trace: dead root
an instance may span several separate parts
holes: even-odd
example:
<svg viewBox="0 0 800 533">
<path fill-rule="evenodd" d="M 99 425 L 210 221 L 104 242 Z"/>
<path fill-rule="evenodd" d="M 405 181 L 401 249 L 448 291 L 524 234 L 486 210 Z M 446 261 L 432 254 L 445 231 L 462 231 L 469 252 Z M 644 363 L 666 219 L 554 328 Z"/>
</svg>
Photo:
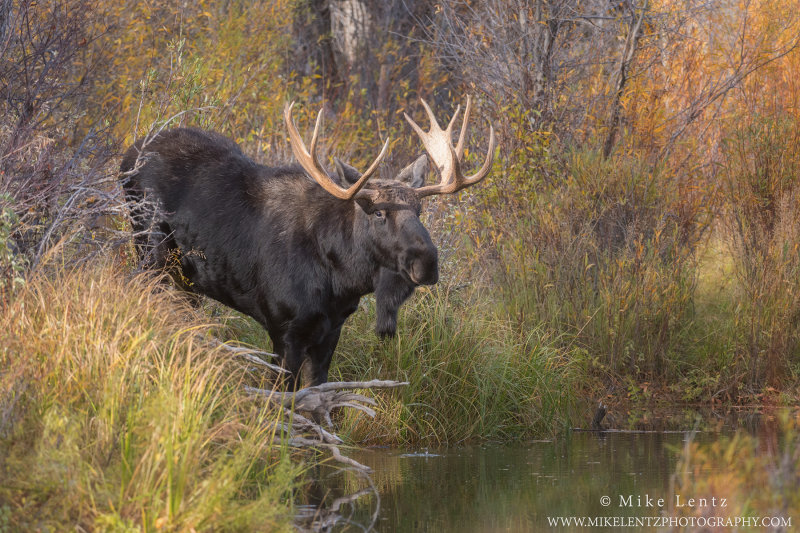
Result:
<svg viewBox="0 0 800 533">
<path fill-rule="evenodd" d="M 322 422 L 329 428 L 333 427 L 331 416 L 332 410 L 338 408 L 353 408 L 365 413 L 372 419 L 376 413 L 370 406 L 376 406 L 376 400 L 352 391 L 367 389 L 384 389 L 400 387 L 409 383 L 385 380 L 374 380 L 358 382 L 331 382 L 290 392 L 244 387 L 247 392 L 281 407 L 284 416 L 282 432 L 287 437 L 290 447 L 327 449 L 334 459 L 366 473 L 370 473 L 370 468 L 342 454 L 339 448 L 343 441 L 336 435 L 323 427 Z"/>
<path fill-rule="evenodd" d="M 376 400 L 353 391 L 369 389 L 390 389 L 406 385 L 409 383 L 387 380 L 373 380 L 356 382 L 330 382 L 290 392 L 262 389 L 245 386 L 245 391 L 254 396 L 263 399 L 281 408 L 283 415 L 280 431 L 276 435 L 277 442 L 286 437 L 290 446 L 308 449 L 327 449 L 334 459 L 342 463 L 353 467 L 364 473 L 371 472 L 368 467 L 342 454 L 339 447 L 343 442 L 336 434 L 326 428 L 333 428 L 331 413 L 334 408 L 352 408 L 363 412 L 371 418 L 375 417 Z M 282 367 L 266 360 L 278 358 L 275 354 L 226 344 L 218 341 L 218 346 L 258 366 L 281 374 L 286 372 Z"/>
</svg>

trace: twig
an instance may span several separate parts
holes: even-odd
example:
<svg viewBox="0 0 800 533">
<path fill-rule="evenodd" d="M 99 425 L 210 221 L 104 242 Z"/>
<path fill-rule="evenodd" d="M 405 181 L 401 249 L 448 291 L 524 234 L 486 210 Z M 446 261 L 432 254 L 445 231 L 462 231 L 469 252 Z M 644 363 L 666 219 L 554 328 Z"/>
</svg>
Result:
<svg viewBox="0 0 800 533">
<path fill-rule="evenodd" d="M 278 373 L 288 373 L 288 371 L 280 366 L 263 360 L 260 356 L 266 356 L 270 358 L 280 358 L 275 354 L 238 346 L 232 346 L 222 342 L 223 341 L 216 340 L 217 346 L 231 352 L 235 355 L 246 359 L 252 363 L 268 368 Z"/>
</svg>

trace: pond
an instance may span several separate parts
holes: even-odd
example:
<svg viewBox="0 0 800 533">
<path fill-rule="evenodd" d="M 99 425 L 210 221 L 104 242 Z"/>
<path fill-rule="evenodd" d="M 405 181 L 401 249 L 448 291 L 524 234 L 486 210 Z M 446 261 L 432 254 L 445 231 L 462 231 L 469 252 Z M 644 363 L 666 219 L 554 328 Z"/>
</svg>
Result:
<svg viewBox="0 0 800 533">
<path fill-rule="evenodd" d="M 601 432 L 570 432 L 561 438 L 550 441 L 536 441 L 510 445 L 486 445 L 439 449 L 405 450 L 378 448 L 350 450 L 348 455 L 372 468 L 371 484 L 356 473 L 322 466 L 310 474 L 317 480 L 308 484 L 304 493 L 305 503 L 301 508 L 306 528 L 320 530 L 321 523 L 336 524 L 330 531 L 364 531 L 374 524 L 374 530 L 382 532 L 463 532 L 561 530 L 589 531 L 593 529 L 562 526 L 548 527 L 548 518 L 580 516 L 595 517 L 626 517 L 659 516 L 677 497 L 671 483 L 680 451 L 687 441 L 709 442 L 739 426 L 756 428 L 759 416 L 749 413 L 725 418 L 722 424 L 684 420 L 687 430 L 668 429 L 674 424 L 632 424 L 646 429 Z"/>
</svg>

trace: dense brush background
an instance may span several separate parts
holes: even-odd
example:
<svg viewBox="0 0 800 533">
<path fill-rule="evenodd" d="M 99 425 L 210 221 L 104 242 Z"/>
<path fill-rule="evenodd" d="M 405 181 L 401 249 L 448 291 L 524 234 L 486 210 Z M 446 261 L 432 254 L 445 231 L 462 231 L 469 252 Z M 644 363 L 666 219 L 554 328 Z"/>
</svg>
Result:
<svg viewBox="0 0 800 533">
<path fill-rule="evenodd" d="M 467 161 L 478 166 L 488 143 L 488 121 L 494 125 L 500 143 L 489 179 L 457 195 L 429 199 L 423 217 L 440 249 L 442 276 L 437 287 L 421 289 L 402 309 L 397 339 L 381 342 L 373 335 L 374 299 L 367 297 L 345 328 L 330 379 L 404 379 L 412 385 L 381 396 L 377 422 L 345 414 L 338 423 L 351 442 L 450 444 L 479 439 L 508 440 L 548 435 L 590 415 L 594 402 L 797 403 L 800 368 L 800 107 L 800 4 L 795 0 L 621 0 L 443 0 L 286 0 L 176 1 L 0 0 L 0 478 L 17 480 L 0 486 L 0 523 L 68 524 L 107 529 L 284 527 L 295 464 L 263 434 L 272 414 L 238 394 L 242 381 L 255 379 L 215 351 L 211 336 L 269 348 L 269 338 L 254 322 L 210 302 L 192 309 L 157 282 L 137 276 L 117 174 L 120 153 L 136 139 L 181 124 L 214 129 L 234 138 L 258 163 L 277 164 L 291 160 L 281 114 L 286 101 L 297 100 L 296 121 L 306 132 L 317 110 L 324 109 L 324 151 L 364 168 L 389 136 L 392 149 L 380 172 L 388 177 L 421 153 L 421 145 L 402 118 L 403 111 L 422 121 L 420 97 L 429 102 L 442 123 L 472 94 L 474 107 Z"/>
</svg>

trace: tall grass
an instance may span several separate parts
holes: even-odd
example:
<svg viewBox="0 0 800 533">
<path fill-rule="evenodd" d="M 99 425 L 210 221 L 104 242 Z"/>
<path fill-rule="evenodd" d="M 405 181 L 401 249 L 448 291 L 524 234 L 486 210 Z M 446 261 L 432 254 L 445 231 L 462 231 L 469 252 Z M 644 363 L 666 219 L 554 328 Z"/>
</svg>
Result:
<svg viewBox="0 0 800 533">
<path fill-rule="evenodd" d="M 0 365 L 0 508 L 7 521 L 22 530 L 72 529 L 121 531 L 288 530 L 292 502 L 286 497 L 298 470 L 281 447 L 272 444 L 274 414 L 247 400 L 241 392 L 242 380 L 250 379 L 245 368 L 205 340 L 211 329 L 192 309 L 154 281 L 138 278 L 128 281 L 115 266 L 107 265 L 72 270 L 61 269 L 34 277 L 0 308 L 2 339 Z"/>
<path fill-rule="evenodd" d="M 376 423 L 354 416 L 341 422 L 354 440 L 365 442 L 440 445 L 478 439 L 507 440 L 550 435 L 566 426 L 575 402 L 575 385 L 580 372 L 541 330 L 517 331 L 497 311 L 496 303 L 487 289 L 457 288 L 446 283 L 431 290 L 422 290 L 404 306 L 395 338 L 382 341 L 369 331 L 374 327 L 374 299 L 368 298 L 346 327 L 338 352 L 334 375 L 343 379 L 362 379 L 366 376 L 409 381 L 408 385 L 392 396 L 380 395 L 381 409 Z"/>
<path fill-rule="evenodd" d="M 350 442 L 364 444 L 437 446 L 488 440 L 514 440 L 550 436 L 565 428 L 572 419 L 584 376 L 581 367 L 538 328 L 520 333 L 500 312 L 497 297 L 486 287 L 466 287 L 441 279 L 439 286 L 421 288 L 400 310 L 396 337 L 381 341 L 374 332 L 376 303 L 373 296 L 363 297 L 360 308 L 347 321 L 333 359 L 329 379 L 351 381 L 386 379 L 409 381 L 408 385 L 391 392 L 382 391 L 373 397 L 379 403 L 374 421 L 355 411 L 341 411 L 335 421 L 340 434 Z M 227 322 L 226 334 L 260 347 L 270 345 L 266 333 L 248 317 Z"/>
</svg>

